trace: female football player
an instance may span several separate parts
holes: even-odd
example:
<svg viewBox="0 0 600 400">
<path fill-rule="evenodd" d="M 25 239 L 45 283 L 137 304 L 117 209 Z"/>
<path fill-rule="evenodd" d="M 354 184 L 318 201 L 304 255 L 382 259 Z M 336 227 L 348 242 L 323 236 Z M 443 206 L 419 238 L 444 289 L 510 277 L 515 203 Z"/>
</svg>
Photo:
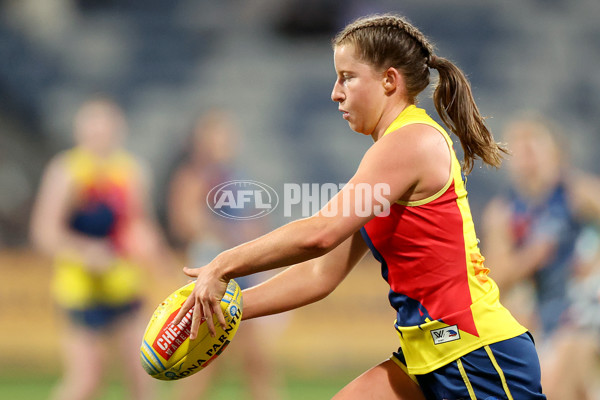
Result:
<svg viewBox="0 0 600 400">
<path fill-rule="evenodd" d="M 248 319 L 292 309 L 322 299 L 338 285 L 369 249 L 381 263 L 383 276 L 390 285 L 389 300 L 398 313 L 395 327 L 399 334 L 400 348 L 387 360 L 369 370 L 342 389 L 334 399 L 544 399 L 541 389 L 539 361 L 531 336 L 499 302 L 498 286 L 489 277 L 478 247 L 462 174 L 470 172 L 476 159 L 495 167 L 499 166 L 504 149 L 497 144 L 484 124 L 464 74 L 452 62 L 438 56 L 425 36 L 403 18 L 393 15 L 377 15 L 358 19 L 344 28 L 333 40 L 334 60 L 337 77 L 331 97 L 353 130 L 372 137 L 374 143 L 365 154 L 356 172 L 347 185 L 320 211 L 311 217 L 295 221 L 257 239 L 221 253 L 204 268 L 184 270 L 189 275 L 198 279 L 195 289 L 182 308 L 178 319 L 193 307 L 192 337 L 203 319 L 213 331 L 212 314 L 224 325 L 219 303 L 229 279 L 286 265 L 292 266 L 264 283 L 244 292 L 244 317 Z M 465 154 L 462 171 L 446 131 L 416 105 L 418 94 L 428 87 L 431 69 L 438 71 L 439 81 L 434 92 L 434 103 L 443 122 L 460 140 Z"/>
<path fill-rule="evenodd" d="M 53 258 L 55 271 L 51 286 L 55 302 L 63 312 L 65 318 L 62 339 L 64 362 L 64 373 L 51 398 L 62 400 L 96 398 L 103 382 L 103 376 L 107 361 L 117 358 L 131 399 L 151 399 L 151 389 L 139 364 L 139 335 L 142 321 L 138 318 L 143 295 L 140 281 L 142 272 L 138 265 L 151 266 L 165 278 L 167 270 L 157 269 L 174 265 L 149 207 L 150 203 L 146 175 L 137 159 L 121 146 L 125 128 L 125 118 L 120 108 L 110 100 L 98 97 L 88 100 L 79 108 L 74 121 L 75 146 L 55 156 L 46 168 L 31 219 L 31 234 L 33 242 L 39 249 Z"/>
</svg>

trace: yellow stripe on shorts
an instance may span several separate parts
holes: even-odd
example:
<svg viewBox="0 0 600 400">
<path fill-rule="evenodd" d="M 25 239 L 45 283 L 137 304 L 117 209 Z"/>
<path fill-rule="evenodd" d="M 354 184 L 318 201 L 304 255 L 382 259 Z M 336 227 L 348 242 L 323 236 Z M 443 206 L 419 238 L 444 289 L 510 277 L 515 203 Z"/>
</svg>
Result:
<svg viewBox="0 0 600 400">
<path fill-rule="evenodd" d="M 487 344 L 484 348 L 490 359 L 496 371 L 500 377 L 504 391 L 507 396 L 508 400 L 513 400 L 513 398 L 509 389 L 503 372 L 496 360 L 491 349 Z"/>
<path fill-rule="evenodd" d="M 468 391 L 471 400 L 477 400 L 473 388 L 467 375 L 463 365 L 461 359 L 457 359 L 459 360 L 456 360 L 459 371 L 462 377 Z"/>
</svg>

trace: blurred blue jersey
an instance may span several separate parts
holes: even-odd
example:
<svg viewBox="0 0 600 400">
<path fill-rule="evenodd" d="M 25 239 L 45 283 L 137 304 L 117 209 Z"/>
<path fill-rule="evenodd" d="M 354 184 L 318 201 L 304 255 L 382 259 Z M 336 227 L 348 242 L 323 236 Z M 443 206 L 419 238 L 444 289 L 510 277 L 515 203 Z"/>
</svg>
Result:
<svg viewBox="0 0 600 400">
<path fill-rule="evenodd" d="M 537 242 L 548 242 L 553 244 L 555 250 L 547 263 L 534 274 L 539 317 L 545 333 L 550 335 L 567 317 L 565 313 L 569 307 L 569 301 L 567 295 L 568 284 L 572 275 L 572 266 L 575 254 L 575 249 L 577 238 L 581 231 L 582 227 L 573 214 L 565 185 L 560 183 L 543 201 L 535 203 L 513 191 L 510 198 L 510 202 L 512 210 L 512 227 L 513 233 L 518 247 Z"/>
</svg>

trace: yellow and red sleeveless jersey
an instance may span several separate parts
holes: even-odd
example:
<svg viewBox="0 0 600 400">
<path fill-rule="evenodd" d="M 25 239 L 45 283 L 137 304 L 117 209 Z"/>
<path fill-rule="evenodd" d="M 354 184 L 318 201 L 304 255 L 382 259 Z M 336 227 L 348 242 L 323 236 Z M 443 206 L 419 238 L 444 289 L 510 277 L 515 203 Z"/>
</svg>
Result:
<svg viewBox="0 0 600 400">
<path fill-rule="evenodd" d="M 75 203 L 70 222 L 72 229 L 89 236 L 109 239 L 118 252 L 123 252 L 125 237 L 129 223 L 141 212 L 142 206 L 132 192 L 140 176 L 137 164 L 133 156 L 123 150 L 116 150 L 104 159 L 81 147 L 76 147 L 66 152 L 65 157 L 67 170 L 73 179 Z"/>
<path fill-rule="evenodd" d="M 73 180 L 73 205 L 68 223 L 71 229 L 80 234 L 93 238 L 109 240 L 115 251 L 114 264 L 101 271 L 93 271 L 86 267 L 84 259 L 76 250 L 59 252 L 54 258 L 55 271 L 52 283 L 52 291 L 57 302 L 64 307 L 71 309 L 81 309 L 99 304 L 122 305 L 138 298 L 141 289 L 139 268 L 127 258 L 127 242 L 130 238 L 129 225 L 141 211 L 142 206 L 133 194 L 133 188 L 139 178 L 138 166 L 133 156 L 124 151 L 117 151 L 105 158 L 100 158 L 82 147 L 76 147 L 65 152 L 64 156 L 66 171 Z"/>
<path fill-rule="evenodd" d="M 487 275 L 489 271 L 483 264 L 484 259 L 479 249 L 460 166 L 453 149 L 451 140 L 443 128 L 428 116 L 424 110 L 412 105 L 404 110 L 388 128 L 384 135 L 410 124 L 425 124 L 433 127 L 441 133 L 447 141 L 452 157 L 451 175 L 445 186 L 435 194 L 419 201 L 393 203 L 388 215 L 375 217 L 362 228 L 361 232 L 375 257 L 382 265 L 382 274 L 390 286 L 389 299 L 391 304 L 397 311 L 396 325 L 409 372 L 413 374 L 426 374 L 482 346 L 517 336 L 526 331 L 500 303 L 498 287 Z"/>
</svg>

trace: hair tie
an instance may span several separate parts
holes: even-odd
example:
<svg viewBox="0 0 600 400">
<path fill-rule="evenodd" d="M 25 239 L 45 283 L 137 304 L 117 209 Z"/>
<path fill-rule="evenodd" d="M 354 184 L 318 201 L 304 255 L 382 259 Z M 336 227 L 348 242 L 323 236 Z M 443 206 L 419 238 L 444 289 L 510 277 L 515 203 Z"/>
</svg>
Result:
<svg viewBox="0 0 600 400">
<path fill-rule="evenodd" d="M 435 68 L 435 64 L 436 64 L 438 59 L 434 54 L 430 55 L 427 63 L 428 67 L 433 68 Z"/>
</svg>

